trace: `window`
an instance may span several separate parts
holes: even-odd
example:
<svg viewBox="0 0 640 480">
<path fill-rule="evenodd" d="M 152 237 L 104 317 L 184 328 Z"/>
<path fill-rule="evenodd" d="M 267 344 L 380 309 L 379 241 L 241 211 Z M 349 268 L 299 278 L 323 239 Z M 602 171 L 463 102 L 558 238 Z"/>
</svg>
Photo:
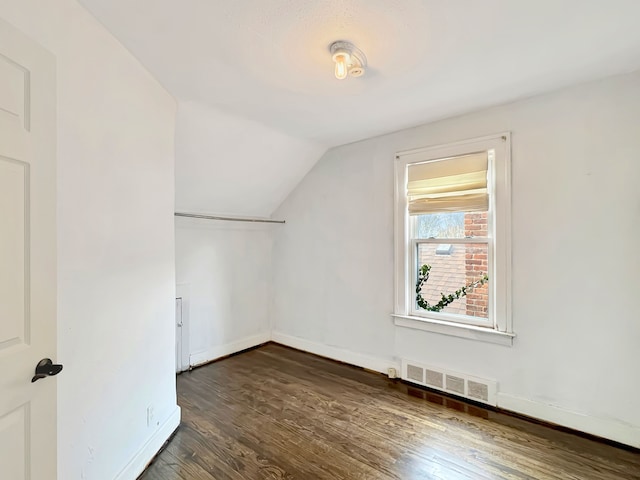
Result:
<svg viewBox="0 0 640 480">
<path fill-rule="evenodd" d="M 402 152 L 396 156 L 396 278 L 395 321 L 397 325 L 501 343 L 510 344 L 512 338 L 509 300 L 510 288 L 510 191 L 509 159 L 510 153 L 510 138 L 509 133 L 447 145 Z"/>
</svg>

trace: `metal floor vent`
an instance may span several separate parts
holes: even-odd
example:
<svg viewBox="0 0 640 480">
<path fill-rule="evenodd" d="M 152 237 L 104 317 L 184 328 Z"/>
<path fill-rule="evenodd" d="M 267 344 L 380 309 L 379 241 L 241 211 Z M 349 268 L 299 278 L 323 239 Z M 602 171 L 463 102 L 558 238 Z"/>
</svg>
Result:
<svg viewBox="0 0 640 480">
<path fill-rule="evenodd" d="M 402 379 L 418 384 L 490 405 L 496 406 L 497 381 L 484 379 L 443 369 L 439 367 L 429 366 L 403 358 L 402 363 Z"/>
</svg>

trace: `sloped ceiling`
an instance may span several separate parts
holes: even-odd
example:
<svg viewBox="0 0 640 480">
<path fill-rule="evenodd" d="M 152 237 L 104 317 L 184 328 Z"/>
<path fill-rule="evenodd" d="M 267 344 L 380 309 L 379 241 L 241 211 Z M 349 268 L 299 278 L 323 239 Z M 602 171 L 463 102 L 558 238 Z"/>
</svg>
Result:
<svg viewBox="0 0 640 480">
<path fill-rule="evenodd" d="M 240 131 L 245 118 L 249 130 L 258 124 L 295 142 L 270 156 L 279 158 L 276 174 L 284 174 L 292 165 L 298 173 L 308 168 L 299 168 L 298 141 L 306 142 L 305 151 L 342 144 L 584 81 L 640 68 L 640 0 L 481 0 L 186 0 L 80 0 L 159 80 L 181 102 L 198 104 L 213 111 L 212 116 L 229 114 Z M 366 53 L 370 67 L 364 77 L 336 81 L 328 45 L 338 39 L 350 40 Z M 260 170 L 266 159 L 220 138 L 201 150 L 225 159 L 225 165 L 218 164 L 207 174 L 199 164 L 200 178 L 192 178 L 192 189 L 201 189 L 221 168 L 240 161 Z M 264 190 L 264 205 L 273 205 L 283 194 Z M 215 200 L 203 194 L 181 199 L 190 205 L 198 196 L 206 202 Z M 177 172 L 193 159 L 178 156 Z M 267 175 L 262 182 L 271 182 L 276 177 Z M 220 210 L 215 204 L 206 209 Z"/>
<path fill-rule="evenodd" d="M 275 210 L 324 152 L 325 148 L 312 142 L 298 139 L 257 123 L 191 102 L 179 103 L 176 131 L 176 211 L 266 217 Z"/>
</svg>

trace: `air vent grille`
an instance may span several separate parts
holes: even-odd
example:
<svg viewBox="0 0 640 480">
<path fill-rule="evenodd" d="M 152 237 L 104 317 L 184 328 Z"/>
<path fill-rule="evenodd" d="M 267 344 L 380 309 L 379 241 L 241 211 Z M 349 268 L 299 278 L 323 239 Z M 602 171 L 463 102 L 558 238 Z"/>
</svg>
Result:
<svg viewBox="0 0 640 480">
<path fill-rule="evenodd" d="M 402 378 L 407 381 L 476 401 L 496 406 L 497 382 L 494 380 L 484 379 L 438 367 L 431 366 L 410 360 L 402 359 Z"/>
<path fill-rule="evenodd" d="M 407 365 L 407 379 L 422 383 L 424 382 L 423 372 L 423 368 L 413 365 Z"/>
<path fill-rule="evenodd" d="M 443 388 L 443 377 L 444 377 L 443 373 L 428 369 L 425 370 L 426 376 L 425 382 L 428 386 L 435 387 L 441 389 Z"/>
<path fill-rule="evenodd" d="M 485 402 L 487 402 L 489 394 L 488 391 L 488 387 L 486 384 L 480 383 L 470 380 L 468 382 L 468 396 L 475 399 Z"/>
<path fill-rule="evenodd" d="M 465 393 L 465 383 L 464 379 L 456 376 L 450 375 L 446 375 L 446 390 L 452 392 L 462 395 L 466 394 Z"/>
</svg>

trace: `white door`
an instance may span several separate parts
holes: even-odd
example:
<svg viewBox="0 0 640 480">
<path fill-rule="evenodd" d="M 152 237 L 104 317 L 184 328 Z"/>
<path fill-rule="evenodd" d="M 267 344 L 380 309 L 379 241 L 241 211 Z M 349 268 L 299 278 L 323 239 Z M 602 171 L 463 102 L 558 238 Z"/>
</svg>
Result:
<svg viewBox="0 0 640 480">
<path fill-rule="evenodd" d="M 56 359 L 56 117 L 55 57 L 10 25 L 0 19 L 0 478 L 10 480 L 52 480 L 56 477 L 56 379 L 47 376 L 32 383 L 36 364 L 43 358 Z"/>
</svg>

